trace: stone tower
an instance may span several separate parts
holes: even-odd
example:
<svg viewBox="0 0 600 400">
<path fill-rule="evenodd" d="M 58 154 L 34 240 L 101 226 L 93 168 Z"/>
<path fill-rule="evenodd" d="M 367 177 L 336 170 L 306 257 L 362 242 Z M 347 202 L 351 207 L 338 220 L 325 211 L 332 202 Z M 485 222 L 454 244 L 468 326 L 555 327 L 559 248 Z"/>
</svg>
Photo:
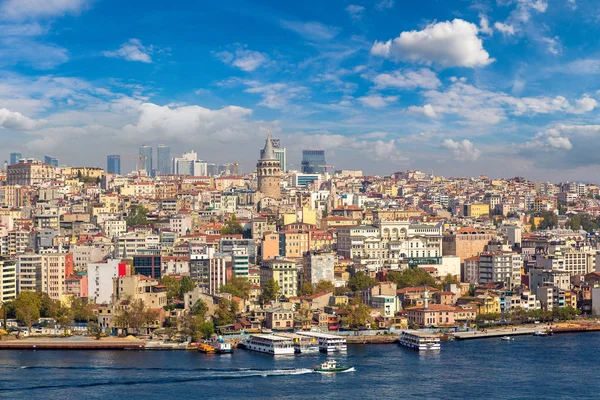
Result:
<svg viewBox="0 0 600 400">
<path fill-rule="evenodd" d="M 271 139 L 270 131 L 269 131 L 264 148 L 261 153 L 261 157 L 257 164 L 258 190 L 263 196 L 279 200 L 281 198 L 280 179 L 281 172 L 279 160 L 276 158 Z"/>
</svg>

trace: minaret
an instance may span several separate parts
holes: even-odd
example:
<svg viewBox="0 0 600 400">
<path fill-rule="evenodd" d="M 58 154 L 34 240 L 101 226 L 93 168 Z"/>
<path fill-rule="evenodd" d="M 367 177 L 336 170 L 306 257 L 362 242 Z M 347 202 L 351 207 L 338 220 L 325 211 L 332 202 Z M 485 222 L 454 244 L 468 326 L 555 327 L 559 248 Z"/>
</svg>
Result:
<svg viewBox="0 0 600 400">
<path fill-rule="evenodd" d="M 426 285 L 425 283 L 424 288 L 423 298 L 424 302 L 424 306 L 423 310 L 426 311 L 428 311 L 429 295 L 427 287 L 427 283 Z"/>
<path fill-rule="evenodd" d="M 276 157 L 271 138 L 270 130 L 269 129 L 265 145 L 261 153 L 261 157 L 257 164 L 258 190 L 263 196 L 279 200 L 281 197 L 281 188 L 280 175 L 281 177 L 280 162 Z"/>
</svg>

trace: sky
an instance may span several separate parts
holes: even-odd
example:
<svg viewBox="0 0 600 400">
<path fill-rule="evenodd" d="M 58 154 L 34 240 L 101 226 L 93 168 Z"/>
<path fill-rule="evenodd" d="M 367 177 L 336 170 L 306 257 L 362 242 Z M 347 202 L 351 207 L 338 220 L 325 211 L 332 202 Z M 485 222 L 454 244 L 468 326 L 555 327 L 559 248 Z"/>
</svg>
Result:
<svg viewBox="0 0 600 400">
<path fill-rule="evenodd" d="M 213 163 L 240 162 L 244 171 L 253 170 L 268 129 L 287 148 L 289 168 L 299 168 L 302 149 L 325 149 L 327 163 L 338 169 L 361 169 L 367 174 L 387 174 L 412 168 L 445 176 L 520 177 L 549 181 L 569 180 L 594 181 L 600 166 L 600 84 L 600 2 L 593 0 L 308 0 L 297 2 L 274 0 L 183 1 L 133 0 L 0 0 L 0 159 L 8 159 L 11 152 L 20 152 L 27 157 L 56 156 L 65 165 L 92 165 L 105 167 L 107 154 L 122 154 L 124 169 L 133 169 L 140 145 L 170 144 L 173 157 L 194 149 L 200 158 Z"/>
</svg>

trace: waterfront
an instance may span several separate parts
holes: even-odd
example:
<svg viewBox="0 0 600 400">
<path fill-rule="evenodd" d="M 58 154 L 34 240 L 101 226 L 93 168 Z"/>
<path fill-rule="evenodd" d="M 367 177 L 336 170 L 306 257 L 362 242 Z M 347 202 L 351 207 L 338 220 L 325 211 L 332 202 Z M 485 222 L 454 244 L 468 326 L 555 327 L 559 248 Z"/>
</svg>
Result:
<svg viewBox="0 0 600 400">
<path fill-rule="evenodd" d="M 292 399 L 319 398 L 337 398 L 342 393 L 351 398 L 417 398 L 440 399 L 477 398 L 511 399 L 568 398 L 596 398 L 600 385 L 596 378 L 597 366 L 594 355 L 600 351 L 600 333 L 578 333 L 551 337 L 522 336 L 511 342 L 504 342 L 497 338 L 443 343 L 441 352 L 419 353 L 394 345 L 349 346 L 347 354 L 333 356 L 341 363 L 354 366 L 357 371 L 333 375 L 323 375 L 312 372 L 312 367 L 328 358 L 323 354 L 277 357 L 238 350 L 234 355 L 205 355 L 197 352 L 175 351 L 20 351 L 6 350 L 0 352 L 0 394 L 3 398 L 58 399 L 85 398 L 94 399 L 119 397 L 126 398 L 162 398 L 175 395 L 183 399 L 212 398 L 228 399 L 242 397 Z"/>
</svg>

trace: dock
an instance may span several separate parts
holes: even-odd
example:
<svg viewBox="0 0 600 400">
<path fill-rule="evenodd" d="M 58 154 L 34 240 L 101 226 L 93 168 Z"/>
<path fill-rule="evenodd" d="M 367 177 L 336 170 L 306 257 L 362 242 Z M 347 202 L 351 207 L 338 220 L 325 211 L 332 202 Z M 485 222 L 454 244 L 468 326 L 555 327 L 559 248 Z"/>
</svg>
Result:
<svg viewBox="0 0 600 400">
<path fill-rule="evenodd" d="M 545 331 L 552 328 L 554 332 L 553 326 L 545 325 L 538 325 L 534 326 L 524 326 L 496 329 L 480 331 L 456 332 L 451 335 L 457 340 L 467 340 L 491 338 L 509 336 L 532 335 L 536 331 Z"/>
<path fill-rule="evenodd" d="M 146 346 L 146 342 L 139 340 L 129 340 L 125 339 L 119 340 L 86 340 L 50 339 L 22 339 L 20 340 L 6 340 L 0 341 L 0 350 L 144 350 Z"/>
</svg>

